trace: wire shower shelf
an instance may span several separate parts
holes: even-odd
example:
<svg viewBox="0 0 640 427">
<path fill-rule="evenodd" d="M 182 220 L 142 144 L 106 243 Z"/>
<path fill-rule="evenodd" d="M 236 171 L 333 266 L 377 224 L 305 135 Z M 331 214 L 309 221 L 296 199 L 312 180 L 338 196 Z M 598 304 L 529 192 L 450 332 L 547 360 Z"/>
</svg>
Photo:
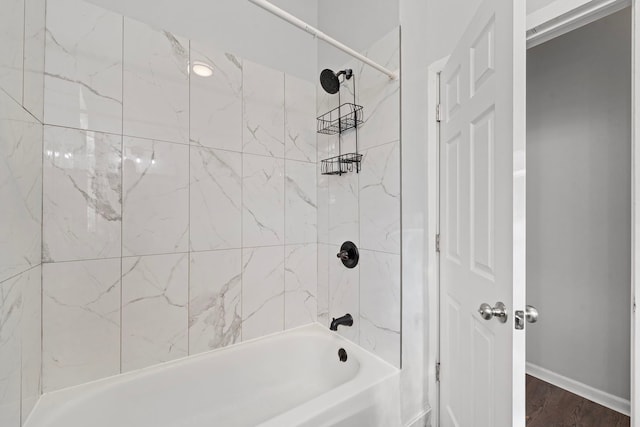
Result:
<svg viewBox="0 0 640 427">
<path fill-rule="evenodd" d="M 362 124 L 363 124 L 363 107 L 352 103 L 345 103 L 322 115 L 317 118 L 317 132 L 321 134 L 331 135 L 340 134 L 350 129 L 355 128 Z"/>
<path fill-rule="evenodd" d="M 321 161 L 321 174 L 326 175 L 342 175 L 342 174 L 355 171 L 357 174 L 361 169 L 361 163 L 363 155 L 356 153 L 348 153 L 332 157 Z"/>
</svg>

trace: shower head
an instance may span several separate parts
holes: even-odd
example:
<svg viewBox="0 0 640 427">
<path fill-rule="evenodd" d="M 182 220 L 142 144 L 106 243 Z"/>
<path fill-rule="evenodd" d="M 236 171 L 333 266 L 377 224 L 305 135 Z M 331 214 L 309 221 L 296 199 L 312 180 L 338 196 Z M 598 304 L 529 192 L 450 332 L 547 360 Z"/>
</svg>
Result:
<svg viewBox="0 0 640 427">
<path fill-rule="evenodd" d="M 339 91 L 340 87 L 340 83 L 339 76 L 344 75 L 347 80 L 351 78 L 353 74 L 352 70 L 348 69 L 342 70 L 336 73 L 329 69 L 324 69 L 320 75 L 320 82 L 323 88 L 327 93 L 331 94 L 335 94 Z"/>
</svg>

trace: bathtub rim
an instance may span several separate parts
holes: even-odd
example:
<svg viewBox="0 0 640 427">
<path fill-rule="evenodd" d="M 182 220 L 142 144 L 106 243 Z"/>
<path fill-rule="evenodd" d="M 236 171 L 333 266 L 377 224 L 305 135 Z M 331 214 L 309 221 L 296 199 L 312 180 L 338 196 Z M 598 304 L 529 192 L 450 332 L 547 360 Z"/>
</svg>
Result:
<svg viewBox="0 0 640 427">
<path fill-rule="evenodd" d="M 104 383 L 108 384 L 115 381 L 127 381 L 129 378 L 164 370 L 171 366 L 193 362 L 210 357 L 214 354 L 240 346 L 266 340 L 285 335 L 307 330 L 337 339 L 347 345 L 356 347 L 358 352 L 366 354 L 368 358 L 374 359 L 378 365 L 382 366 L 384 371 L 373 381 L 358 391 L 364 391 L 400 374 L 401 370 L 372 352 L 344 337 L 337 332 L 329 330 L 326 326 L 316 321 L 295 327 L 239 342 L 226 346 L 178 358 L 122 373 L 105 377 L 66 387 L 41 394 L 23 424 L 27 427 L 33 427 L 28 424 L 34 413 L 39 410 L 41 406 L 51 404 L 50 400 L 60 397 L 64 401 L 72 399 L 77 390 L 98 385 Z M 335 390 L 339 392 L 344 388 L 352 388 L 353 382 L 360 377 L 356 375 L 353 379 L 342 384 L 315 397 L 301 405 L 306 405 L 311 402 L 324 397 L 329 393 Z M 277 416 L 278 417 L 297 409 L 299 405 Z M 358 393 L 350 390 L 348 396 L 353 397 Z"/>
</svg>

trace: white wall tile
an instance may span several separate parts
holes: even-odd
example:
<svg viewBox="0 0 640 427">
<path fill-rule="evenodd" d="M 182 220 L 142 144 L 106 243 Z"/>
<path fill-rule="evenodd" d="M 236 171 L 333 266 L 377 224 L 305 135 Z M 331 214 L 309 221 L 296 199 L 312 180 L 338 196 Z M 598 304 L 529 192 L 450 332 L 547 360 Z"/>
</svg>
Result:
<svg viewBox="0 0 640 427">
<path fill-rule="evenodd" d="M 188 254 L 169 254 L 138 257 L 127 257 L 122 259 L 122 371 L 125 372 L 186 356 L 188 352 L 187 318 L 188 314 Z"/>
<path fill-rule="evenodd" d="M 318 257 L 317 266 L 318 270 L 317 285 L 317 309 L 318 307 L 317 321 L 324 325 L 329 326 L 329 262 L 333 260 L 330 255 L 330 246 L 322 243 L 318 243 Z"/>
<path fill-rule="evenodd" d="M 360 174 L 353 173 L 349 173 L 341 176 L 336 175 L 328 176 L 329 184 L 328 204 L 329 226 L 329 243 L 338 246 L 347 240 L 352 241 L 358 245 L 359 241 L 359 184 Z"/>
<path fill-rule="evenodd" d="M 208 77 L 199 76 L 192 72 L 190 76 L 190 138 L 192 144 L 235 151 L 242 152 L 242 60 L 234 55 L 220 51 L 202 43 L 191 42 L 191 63 L 202 62 L 210 66 L 213 71 L 213 75 Z"/>
<path fill-rule="evenodd" d="M 401 292 L 400 277 L 400 255 L 392 254 L 360 250 L 360 335 L 359 342 L 362 347 L 373 352 L 382 358 L 398 367 L 400 366 L 400 335 L 401 309 L 400 296 Z"/>
<path fill-rule="evenodd" d="M 0 284 L 0 425 L 10 427 L 20 427 L 21 389 L 21 322 L 23 299 L 22 290 L 27 272 L 1 283 Z"/>
<path fill-rule="evenodd" d="M 284 246 L 273 246 L 260 248 L 243 249 L 242 308 L 243 323 L 242 328 L 242 341 L 247 340 L 283 330 L 284 326 Z"/>
<path fill-rule="evenodd" d="M 395 142 L 367 150 L 365 154 L 359 180 L 360 190 L 360 242 L 362 248 L 400 254 L 400 248 L 400 142 Z"/>
<path fill-rule="evenodd" d="M 0 92 L 0 152 L 0 199 L 2 203 L 0 210 L 0 250 L 0 281 L 8 278 L 40 263 L 41 253 L 42 203 L 42 125 L 26 112 L 12 99 L 3 92 Z"/>
<path fill-rule="evenodd" d="M 284 304 L 285 314 L 285 329 L 317 321 L 318 303 L 318 294 L 317 243 L 302 245 L 291 245 L 285 247 L 285 300 Z"/>
<path fill-rule="evenodd" d="M 233 344 L 240 340 L 242 324 L 242 306 L 241 302 L 242 280 L 242 250 L 228 250 L 192 253 L 191 258 L 190 286 L 189 321 L 189 354 L 194 354 Z"/>
<path fill-rule="evenodd" d="M 339 332 L 398 365 L 400 352 L 399 327 L 391 332 L 380 329 L 370 312 L 361 317 L 360 313 L 372 305 L 369 295 L 365 295 L 371 287 L 371 272 L 362 257 L 369 249 L 385 252 L 382 256 L 400 257 L 400 166 L 399 162 L 400 138 L 400 104 L 399 81 L 393 81 L 361 63 L 351 62 L 340 68 L 350 68 L 354 71 L 356 87 L 356 103 L 364 107 L 363 116 L 365 123 L 358 128 L 358 140 L 354 130 L 347 131 L 340 137 L 318 135 L 318 161 L 326 157 L 337 155 L 340 147 L 342 154 L 357 150 L 364 155 L 360 174 L 351 173 L 341 176 L 318 176 L 318 241 L 328 243 L 325 251 L 319 244 L 318 313 L 324 312 L 321 298 L 323 286 L 328 287 L 328 320 L 350 312 L 354 317 L 354 328 L 344 328 Z M 365 51 L 367 55 L 391 69 L 399 69 L 399 30 L 395 29 Z M 361 249 L 360 266 L 347 271 L 335 257 L 341 243 L 347 240 L 355 242 Z M 337 96 L 328 95 L 319 87 L 316 94 L 318 116 L 338 106 Z M 353 80 L 347 80 L 341 86 L 342 102 L 353 102 Z M 401 306 L 393 302 L 387 307 L 381 305 L 375 309 L 383 316 L 390 316 Z M 399 296 L 400 266 L 388 274 L 388 280 L 397 284 Z"/>
<path fill-rule="evenodd" d="M 44 113 L 45 123 L 104 132 L 121 133 L 122 129 L 122 49 L 123 17 L 81 0 L 47 0 L 46 30 L 45 99 Z"/>
<path fill-rule="evenodd" d="M 121 296 L 120 275 L 120 259 L 98 260 L 43 264 L 43 392 L 49 392 L 61 388 L 120 373 L 120 300 Z"/>
<path fill-rule="evenodd" d="M 25 0 L 4 0 L 2 6 L 2 12 L 0 15 L 0 88 L 7 92 L 13 99 L 20 103 L 22 102 L 23 75 L 23 48 L 24 14 L 24 4 Z"/>
<path fill-rule="evenodd" d="M 320 84 L 316 84 L 316 116 L 319 116 L 332 108 L 334 103 L 337 104 L 337 96 L 329 94 L 324 90 Z M 320 134 L 317 135 L 320 136 Z"/>
<path fill-rule="evenodd" d="M 245 60 L 243 64 L 243 105 L 244 115 L 243 138 L 243 152 L 284 158 L 285 145 L 284 140 L 284 74 L 268 67 Z"/>
<path fill-rule="evenodd" d="M 189 119 L 189 45 L 187 40 L 165 31 L 160 31 L 125 17 L 124 24 L 124 51 L 123 130 L 125 135 L 161 140 L 188 143 Z"/>
<path fill-rule="evenodd" d="M 317 232 L 317 239 L 319 243 L 329 243 L 329 186 L 330 176 L 321 174 L 321 164 L 319 160 L 316 166 L 317 192 Z"/>
<path fill-rule="evenodd" d="M 50 0 L 47 53 L 52 52 L 48 66 L 46 119 L 66 127 L 47 126 L 47 213 L 47 239 L 44 270 L 43 388 L 45 392 L 258 337 L 310 322 L 329 314 L 329 261 L 324 259 L 323 296 L 318 296 L 317 211 L 317 148 L 315 130 L 315 85 L 219 51 L 203 43 L 193 43 L 127 18 L 117 17 L 79 0 Z M 196 60 L 210 63 L 215 74 L 209 79 L 189 74 L 189 63 Z M 334 301 L 340 301 L 340 292 L 358 301 L 349 285 L 333 290 Z M 109 77 L 120 66 L 120 100 Z M 113 105 L 120 106 L 122 118 L 109 124 Z M 108 221 L 104 209 L 119 210 L 122 216 Z M 101 68 L 109 56 L 123 60 Z M 329 208 L 325 202 L 326 235 L 328 240 Z M 121 38 L 107 36 L 119 24 Z M 357 208 L 358 185 L 356 180 L 352 200 Z M 342 284 L 358 280 L 352 271 Z M 24 396 L 24 410 L 30 409 L 29 396 Z M 324 246 L 325 259 L 335 249 Z M 37 378 L 24 378 L 33 387 Z M 33 24 L 34 47 L 38 34 Z M 87 38 L 78 37 L 86 27 Z M 69 113 L 69 105 L 79 113 Z"/>
<path fill-rule="evenodd" d="M 353 68 L 357 78 L 357 102 L 364 107 L 364 124 L 360 127 L 359 142 L 361 150 L 401 139 L 400 138 L 400 81 L 390 79 L 376 70 L 360 63 Z M 368 49 L 364 54 L 387 68 L 393 70 L 399 70 L 399 61 L 400 45 L 398 29 L 394 29 Z"/>
<path fill-rule="evenodd" d="M 196 251 L 236 248 L 240 248 L 242 244 L 242 154 L 233 152 L 191 146 L 190 177 L 191 182 L 190 195 L 190 249 Z"/>
<path fill-rule="evenodd" d="M 359 317 L 360 310 L 359 301 L 360 266 L 350 269 L 346 268 L 339 259 L 335 256 L 339 251 L 340 245 L 329 246 L 328 262 L 329 260 L 329 321 L 333 318 L 340 317 L 348 313 L 352 315 L 354 322 L 353 326 L 349 327 L 344 326 L 338 328 L 338 333 L 354 342 L 358 343 L 359 330 L 360 326 Z"/>
<path fill-rule="evenodd" d="M 338 95 L 328 95 L 328 108 L 324 111 L 320 111 L 319 115 L 328 111 L 332 111 L 332 117 L 334 121 L 339 115 L 343 117 L 354 112 L 353 107 L 344 103 L 354 104 L 353 89 L 354 80 L 356 83 L 357 94 L 361 92 L 359 77 L 359 64 L 349 64 L 346 68 L 352 68 L 355 76 L 351 79 L 342 81 L 340 90 L 341 96 L 340 98 L 341 106 L 338 111 Z M 340 136 L 334 135 L 325 136 L 329 156 L 333 156 L 338 155 L 339 147 L 342 153 L 353 153 L 357 151 L 361 152 L 363 144 L 361 126 L 358 129 L 358 138 L 356 138 L 356 129 L 352 128 L 345 130 Z M 357 95 L 355 103 L 358 103 Z"/>
<path fill-rule="evenodd" d="M 38 400 L 41 391 L 42 341 L 42 321 L 41 296 L 42 292 L 41 281 L 41 266 L 37 266 L 23 273 L 24 281 L 21 285 L 23 304 L 21 328 L 22 356 L 22 388 L 21 392 L 22 398 L 22 418 L 24 422 Z"/>
<path fill-rule="evenodd" d="M 334 154 L 334 147 L 337 151 L 337 144 L 338 136 L 316 133 L 317 147 L 317 160 L 319 171 L 323 160 L 338 154 L 336 151 Z M 319 84 L 316 89 L 317 105 L 316 115 L 320 117 L 334 108 L 333 102 L 337 104 L 337 97 L 335 102 L 332 96 L 325 92 Z M 325 175 L 321 178 L 325 180 L 324 188 L 328 188 L 329 176 Z M 320 177 L 319 180 L 319 187 L 323 187 L 321 184 Z"/>
<path fill-rule="evenodd" d="M 315 100 L 316 88 L 314 83 L 294 77 L 289 75 L 285 75 L 285 157 L 288 159 L 312 162 L 316 161 L 316 152 L 317 148 L 316 135 L 316 104 Z"/>
<path fill-rule="evenodd" d="M 143 255 L 184 252 L 188 251 L 189 195 L 189 149 L 187 145 L 125 137 L 123 143 L 123 255 Z"/>
<path fill-rule="evenodd" d="M 45 261 L 60 261 L 117 257 L 121 256 L 121 153 L 122 137 L 114 135 L 59 127 L 45 126 L 44 139 L 44 178 L 43 257 Z"/>
<path fill-rule="evenodd" d="M 46 0 L 25 0 L 24 49 L 24 57 L 23 106 L 40 121 L 44 122 L 44 78 L 45 56 L 45 30 Z"/>
<path fill-rule="evenodd" d="M 245 154 L 243 158 L 243 211 L 242 215 L 243 227 L 243 246 L 248 247 L 284 244 L 284 160 L 260 156 L 249 155 Z"/>
<path fill-rule="evenodd" d="M 317 242 L 318 233 L 317 226 L 317 204 L 316 163 L 301 162 L 286 160 L 285 165 L 286 176 L 285 181 L 285 242 L 288 244 L 296 244 Z"/>
</svg>

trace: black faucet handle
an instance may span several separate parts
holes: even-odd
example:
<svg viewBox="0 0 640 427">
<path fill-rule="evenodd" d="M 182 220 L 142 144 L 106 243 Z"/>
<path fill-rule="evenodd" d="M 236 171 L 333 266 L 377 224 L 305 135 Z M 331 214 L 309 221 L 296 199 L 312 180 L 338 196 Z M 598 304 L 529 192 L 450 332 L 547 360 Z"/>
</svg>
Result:
<svg viewBox="0 0 640 427">
<path fill-rule="evenodd" d="M 337 258 L 341 260 L 344 266 L 348 268 L 353 268 L 357 266 L 359 259 L 359 252 L 357 247 L 354 243 L 350 241 L 346 241 L 341 245 L 340 250 L 337 254 Z"/>
</svg>

